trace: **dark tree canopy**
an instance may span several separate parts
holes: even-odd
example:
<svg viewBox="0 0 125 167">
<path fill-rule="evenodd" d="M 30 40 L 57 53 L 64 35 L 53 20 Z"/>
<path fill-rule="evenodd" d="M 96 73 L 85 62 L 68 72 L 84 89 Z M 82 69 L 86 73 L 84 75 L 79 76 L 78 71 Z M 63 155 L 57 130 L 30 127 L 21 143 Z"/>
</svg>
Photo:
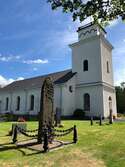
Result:
<svg viewBox="0 0 125 167">
<path fill-rule="evenodd" d="M 62 8 L 63 12 L 66 13 L 72 13 L 72 16 L 74 21 L 78 18 L 81 22 L 85 20 L 87 18 L 91 16 L 94 20 L 96 22 L 105 23 L 109 21 L 111 21 L 115 19 L 122 18 L 120 19 L 125 20 L 125 0 L 48 0 L 49 4 L 50 2 L 53 10 L 60 8 Z"/>
<path fill-rule="evenodd" d="M 125 86 L 122 85 L 122 82 L 121 85 L 122 86 L 117 86 L 116 89 L 116 95 L 117 105 L 117 109 L 118 113 L 124 113 L 125 115 Z"/>
</svg>

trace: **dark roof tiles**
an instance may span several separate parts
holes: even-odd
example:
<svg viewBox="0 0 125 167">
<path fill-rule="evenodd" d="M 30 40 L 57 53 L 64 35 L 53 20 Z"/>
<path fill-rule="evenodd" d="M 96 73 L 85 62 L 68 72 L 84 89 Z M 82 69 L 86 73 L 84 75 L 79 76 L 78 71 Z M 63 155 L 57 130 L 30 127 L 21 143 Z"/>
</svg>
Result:
<svg viewBox="0 0 125 167">
<path fill-rule="evenodd" d="M 73 77 L 76 73 L 72 73 L 72 71 L 69 72 L 57 80 L 56 79 L 55 84 L 59 84 L 67 82 L 67 81 Z"/>
<path fill-rule="evenodd" d="M 21 90 L 30 89 L 41 88 L 44 80 L 47 77 L 51 77 L 55 85 L 56 84 L 61 84 L 66 82 L 70 79 L 76 74 L 71 72 L 73 71 L 69 70 L 65 70 L 65 71 L 58 72 L 50 74 L 44 75 L 45 76 L 40 76 L 33 78 L 26 79 L 24 80 L 16 81 L 6 86 L 0 90 L 1 91 L 8 91 Z"/>
</svg>

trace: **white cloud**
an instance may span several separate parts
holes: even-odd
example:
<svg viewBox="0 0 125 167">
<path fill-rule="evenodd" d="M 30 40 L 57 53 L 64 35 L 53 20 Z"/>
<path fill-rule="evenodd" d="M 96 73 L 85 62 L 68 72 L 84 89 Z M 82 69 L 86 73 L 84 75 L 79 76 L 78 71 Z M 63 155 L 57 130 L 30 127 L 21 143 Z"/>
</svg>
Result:
<svg viewBox="0 0 125 167">
<path fill-rule="evenodd" d="M 15 80 L 11 78 L 9 79 L 6 78 L 1 75 L 0 76 L 0 87 L 3 87 L 15 81 L 23 80 L 25 78 L 21 77 L 20 77 Z"/>
<path fill-rule="evenodd" d="M 2 56 L 4 55 L 0 54 L 0 61 L 4 62 L 8 62 L 18 60 L 20 59 L 20 56 L 15 56 L 11 55 L 7 56 Z"/>
<path fill-rule="evenodd" d="M 22 77 L 18 77 L 16 80 L 16 81 L 23 80 L 25 79 Z"/>
<path fill-rule="evenodd" d="M 34 66 L 33 71 L 37 71 L 39 69 L 35 67 Z"/>
<path fill-rule="evenodd" d="M 23 63 L 28 64 L 44 64 L 48 63 L 48 60 L 47 59 L 43 60 L 41 59 L 38 59 L 34 60 L 24 60 Z"/>
<path fill-rule="evenodd" d="M 0 55 L 0 61 L 3 62 L 15 62 L 27 64 L 44 64 L 48 63 L 48 60 L 47 59 L 43 60 L 39 58 L 40 59 L 30 60 L 21 60 L 21 57 L 20 56 L 8 55 L 10 56 L 5 56 L 1 54 Z"/>
</svg>

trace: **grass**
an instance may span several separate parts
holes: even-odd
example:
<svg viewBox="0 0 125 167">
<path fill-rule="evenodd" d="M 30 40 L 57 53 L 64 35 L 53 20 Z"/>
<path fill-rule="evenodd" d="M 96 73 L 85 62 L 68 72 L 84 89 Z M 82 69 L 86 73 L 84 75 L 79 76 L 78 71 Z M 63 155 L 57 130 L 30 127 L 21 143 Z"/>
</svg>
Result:
<svg viewBox="0 0 125 167">
<path fill-rule="evenodd" d="M 7 123 L 0 123 L 0 147 L 4 145 L 7 149 L 2 152 L 0 148 L 0 167 L 23 167 L 23 166 L 27 167 L 31 166 L 35 167 L 39 166 L 40 167 L 71 167 L 76 167 L 74 166 L 81 167 L 118 167 L 125 167 L 125 122 L 117 123 L 112 124 L 114 125 L 106 125 L 100 126 L 96 124 L 94 126 L 90 126 L 90 122 L 86 121 L 63 121 L 64 129 L 68 128 L 75 124 L 77 125 L 78 131 L 78 139 L 79 139 L 77 144 L 70 145 L 60 149 L 44 154 L 43 153 L 37 154 L 38 152 L 23 148 L 18 149 L 12 144 L 6 144 L 12 142 L 11 137 L 5 136 L 11 128 L 12 124 L 11 122 Z M 37 122 L 28 122 L 28 129 L 33 129 L 37 128 Z M 72 141 L 72 134 L 63 138 L 63 140 L 67 140 Z M 20 135 L 19 140 L 25 139 Z M 11 149 L 8 148 L 12 147 Z"/>
</svg>

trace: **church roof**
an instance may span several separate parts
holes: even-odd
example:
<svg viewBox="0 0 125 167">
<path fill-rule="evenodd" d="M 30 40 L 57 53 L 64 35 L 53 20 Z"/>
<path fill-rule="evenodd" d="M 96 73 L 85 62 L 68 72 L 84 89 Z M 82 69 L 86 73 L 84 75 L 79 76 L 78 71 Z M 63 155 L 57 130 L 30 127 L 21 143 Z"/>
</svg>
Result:
<svg viewBox="0 0 125 167">
<path fill-rule="evenodd" d="M 44 80 L 47 77 L 51 77 L 55 85 L 56 84 L 61 84 L 66 82 L 73 77 L 76 73 L 72 73 L 72 72 L 71 68 L 70 70 L 67 70 L 59 72 L 49 74 L 45 75 L 32 78 L 22 80 L 18 81 L 16 81 L 0 89 L 0 91 L 8 91 L 21 90 L 24 89 L 22 90 L 26 89 L 24 90 L 28 89 L 41 88 Z"/>
</svg>

